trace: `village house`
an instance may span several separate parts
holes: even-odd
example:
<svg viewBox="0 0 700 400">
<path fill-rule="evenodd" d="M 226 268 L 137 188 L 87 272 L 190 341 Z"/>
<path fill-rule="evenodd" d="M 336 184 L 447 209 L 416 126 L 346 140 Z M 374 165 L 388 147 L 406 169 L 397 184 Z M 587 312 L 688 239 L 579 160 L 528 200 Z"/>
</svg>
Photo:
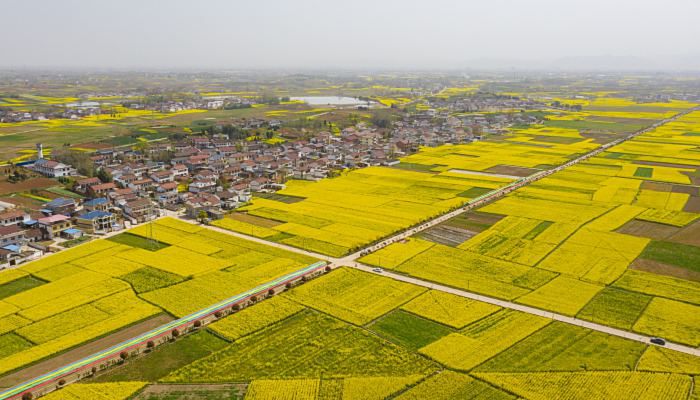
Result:
<svg viewBox="0 0 700 400">
<path fill-rule="evenodd" d="M 260 191 L 266 188 L 271 182 L 268 178 L 260 177 L 261 178 L 256 178 L 250 181 L 250 189 L 253 191 Z"/>
<path fill-rule="evenodd" d="M 141 163 L 130 163 L 125 165 L 121 167 L 122 174 L 131 174 L 135 175 L 140 178 L 143 174 L 148 172 L 149 168 L 148 166 Z"/>
<path fill-rule="evenodd" d="M 67 216 L 58 214 L 38 219 L 38 228 L 44 233 L 44 238 L 51 239 L 55 238 L 60 236 L 61 232 L 72 227 L 71 219 Z"/>
<path fill-rule="evenodd" d="M 110 192 L 108 196 L 111 200 L 113 204 L 124 204 L 125 202 L 133 200 L 138 198 L 138 196 L 134 190 L 130 188 L 125 188 L 121 189 L 115 189 L 114 191 Z"/>
<path fill-rule="evenodd" d="M 94 211 L 105 211 L 109 209 L 110 205 L 108 199 L 104 197 L 100 197 L 83 202 L 83 207 L 87 212 Z"/>
<path fill-rule="evenodd" d="M 238 195 L 231 191 L 225 190 L 220 192 L 217 192 L 217 196 L 220 200 L 220 205 L 222 209 L 229 210 L 234 209 L 238 207 L 239 203 L 238 202 Z"/>
<path fill-rule="evenodd" d="M 15 245 L 23 243 L 26 238 L 25 230 L 16 225 L 11 225 L 7 226 L 0 226 L 0 247 L 8 245 Z"/>
<path fill-rule="evenodd" d="M 132 173 L 130 173 L 126 174 L 120 175 L 114 178 L 114 181 L 118 183 L 120 186 L 124 187 L 128 187 L 129 184 L 140 179 L 138 176 Z"/>
<path fill-rule="evenodd" d="M 242 183 L 231 186 L 231 191 L 237 195 L 239 203 L 245 203 L 251 201 L 252 197 L 250 192 L 249 185 L 245 183 Z"/>
<path fill-rule="evenodd" d="M 77 207 L 76 199 L 60 197 L 44 204 L 42 211 L 48 214 L 56 215 L 57 214 L 62 214 L 68 216 L 72 215 L 75 211 Z"/>
<path fill-rule="evenodd" d="M 215 195 L 207 193 L 202 193 L 189 197 L 185 203 L 186 213 L 189 218 L 198 218 L 200 212 L 205 211 L 210 216 L 212 211 L 216 212 L 220 210 L 221 202 L 219 198 Z"/>
<path fill-rule="evenodd" d="M 107 182 L 109 183 L 104 183 L 91 186 L 88 189 L 88 195 L 93 198 L 98 197 L 102 197 L 108 194 L 117 188 L 116 184 L 113 182 Z"/>
<path fill-rule="evenodd" d="M 145 222 L 155 218 L 156 214 L 152 203 L 149 199 L 141 198 L 135 200 L 127 201 L 122 207 L 124 213 L 138 223 Z"/>
<path fill-rule="evenodd" d="M 197 170 L 208 166 L 210 156 L 207 154 L 198 155 L 192 156 L 188 158 L 183 163 L 188 169 L 190 173 L 192 173 Z"/>
<path fill-rule="evenodd" d="M 150 178 L 143 178 L 145 179 L 141 179 L 134 181 L 128 185 L 128 187 L 134 190 L 138 193 L 143 193 L 147 192 L 153 187 L 154 183 Z"/>
<path fill-rule="evenodd" d="M 39 173 L 48 177 L 53 178 L 63 177 L 75 175 L 76 171 L 73 167 L 59 162 L 42 158 L 33 163 L 29 168 Z"/>
<path fill-rule="evenodd" d="M 100 211 L 95 210 L 78 216 L 75 221 L 77 227 L 88 233 L 97 234 L 105 234 L 120 229 L 116 217 L 112 212 Z"/>
<path fill-rule="evenodd" d="M 0 226 L 16 225 L 25 223 L 30 220 L 29 214 L 19 209 L 11 209 L 0 212 Z"/>
<path fill-rule="evenodd" d="M 189 175 L 188 167 L 183 164 L 177 164 L 172 167 L 170 171 L 172 171 L 174 179 L 178 180 L 180 179 L 187 178 Z"/>
<path fill-rule="evenodd" d="M 95 177 L 87 178 L 77 180 L 74 187 L 75 191 L 83 194 L 87 194 L 90 187 L 101 184 L 102 183 L 99 178 Z"/>
<path fill-rule="evenodd" d="M 165 206 L 170 205 L 177 203 L 178 199 L 178 183 L 174 182 L 168 182 L 160 184 L 156 188 L 156 199 L 161 206 Z"/>
<path fill-rule="evenodd" d="M 42 255 L 42 251 L 31 248 L 25 245 L 15 244 L 11 244 L 0 247 L 0 270 L 4 269 L 7 266 L 15 266 L 36 259 Z"/>
</svg>

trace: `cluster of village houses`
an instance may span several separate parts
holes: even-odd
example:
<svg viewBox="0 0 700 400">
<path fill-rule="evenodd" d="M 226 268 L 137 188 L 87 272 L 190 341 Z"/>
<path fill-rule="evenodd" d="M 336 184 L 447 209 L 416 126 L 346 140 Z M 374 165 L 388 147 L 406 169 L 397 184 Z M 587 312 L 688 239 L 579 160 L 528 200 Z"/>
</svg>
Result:
<svg viewBox="0 0 700 400">
<path fill-rule="evenodd" d="M 255 141 L 233 140 L 222 134 L 190 136 L 184 140 L 153 143 L 144 150 L 121 148 L 99 150 L 90 155 L 96 170 L 103 170 L 113 179 L 105 182 L 96 177 L 78 177 L 74 166 L 43 158 L 42 148 L 38 147 L 38 159 L 25 167 L 51 178 L 74 177 L 73 190 L 84 199 L 57 198 L 46 204 L 35 218 L 17 209 L 8 208 L 0 212 L 0 265 L 13 265 L 32 258 L 36 251 L 45 251 L 51 248 L 41 243 L 75 239 L 85 235 L 103 235 L 154 219 L 165 210 L 184 212 L 187 217 L 217 219 L 223 217 L 225 213 L 250 201 L 253 192 L 272 192 L 282 189 L 288 179 L 320 180 L 348 168 L 361 168 L 374 165 L 395 165 L 400 157 L 417 151 L 420 146 L 435 146 L 447 143 L 464 143 L 480 139 L 482 134 L 503 132 L 512 123 L 532 123 L 534 117 L 516 114 L 504 117 L 451 116 L 446 112 L 427 110 L 395 122 L 390 130 L 377 129 L 362 123 L 342 130 L 339 136 L 323 131 L 306 140 L 297 140 L 273 145 Z M 168 162 L 155 160 L 164 153 L 169 153 Z"/>
</svg>

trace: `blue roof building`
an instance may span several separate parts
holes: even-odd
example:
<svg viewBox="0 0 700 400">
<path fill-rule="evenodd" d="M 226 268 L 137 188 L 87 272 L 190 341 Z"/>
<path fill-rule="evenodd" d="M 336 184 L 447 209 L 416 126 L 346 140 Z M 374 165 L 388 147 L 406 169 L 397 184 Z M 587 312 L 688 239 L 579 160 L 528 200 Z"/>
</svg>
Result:
<svg viewBox="0 0 700 400">
<path fill-rule="evenodd" d="M 89 200 L 83 203 L 84 208 L 89 211 L 96 211 L 94 210 L 106 211 L 109 207 L 109 199 L 102 197 Z"/>
<path fill-rule="evenodd" d="M 76 218 L 76 225 L 80 227 L 88 232 L 93 233 L 102 234 L 121 229 L 121 227 L 117 222 L 116 217 L 113 213 L 99 210 L 94 210 L 81 215 Z"/>
</svg>

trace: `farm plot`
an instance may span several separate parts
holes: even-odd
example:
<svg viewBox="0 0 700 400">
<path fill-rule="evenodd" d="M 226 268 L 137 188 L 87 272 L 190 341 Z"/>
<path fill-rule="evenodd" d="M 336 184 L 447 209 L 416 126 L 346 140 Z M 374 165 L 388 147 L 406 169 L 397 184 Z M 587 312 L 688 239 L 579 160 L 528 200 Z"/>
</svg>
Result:
<svg viewBox="0 0 700 400">
<path fill-rule="evenodd" d="M 365 377 L 349 378 L 344 378 L 342 396 L 343 400 L 381 400 L 385 399 L 422 379 L 423 375 L 414 375 L 410 376 Z"/>
<path fill-rule="evenodd" d="M 424 375 L 435 369 L 430 362 L 395 345 L 391 345 L 362 329 L 317 312 L 307 310 L 299 313 L 267 329 L 249 336 L 212 355 L 199 360 L 173 373 L 164 379 L 168 382 L 211 382 L 244 381 L 258 379 L 283 379 L 318 378 L 322 373 L 325 379 L 335 377 Z M 271 347 L 277 351 L 271 352 Z"/>
<path fill-rule="evenodd" d="M 402 309 L 423 317 L 455 328 L 460 329 L 473 322 L 496 312 L 500 310 L 500 307 L 454 295 L 439 291 L 431 290 L 414 299 L 401 307 Z"/>
<path fill-rule="evenodd" d="M 398 400 L 419 400 L 426 399 L 443 400 L 462 399 L 485 400 L 514 400 L 515 396 L 499 390 L 494 387 L 473 378 L 467 375 L 449 371 L 444 371 L 435 376 L 430 378 L 397 397 Z"/>
<path fill-rule="evenodd" d="M 593 371 L 595 372 L 551 372 L 529 373 L 479 373 L 475 376 L 503 389 L 528 399 L 537 400 L 554 400 L 565 399 L 569 400 L 588 399 L 637 399 L 652 400 L 661 398 L 668 399 L 686 399 L 690 390 L 691 382 L 689 376 L 657 373 L 613 371 L 615 372 Z"/>
<path fill-rule="evenodd" d="M 509 347 L 550 323 L 547 319 L 526 314 L 511 310 L 503 310 L 467 326 L 458 333 L 451 334 L 420 349 L 420 353 L 424 354 L 451 368 L 462 370 L 468 370 L 478 365 Z"/>
<path fill-rule="evenodd" d="M 416 350 L 429 344 L 452 332 L 452 329 L 434 322 L 400 310 L 396 310 L 386 315 L 371 324 L 368 328 L 381 336 L 395 343 L 412 350 Z"/>
<path fill-rule="evenodd" d="M 603 287 L 575 279 L 564 276 L 559 276 L 536 290 L 524 296 L 518 298 L 517 302 L 535 307 L 568 315 L 573 316 L 591 300 Z"/>
<path fill-rule="evenodd" d="M 695 356 L 670 350 L 656 346 L 649 346 L 642 356 L 637 366 L 637 370 L 644 371 L 666 372 L 675 373 L 679 373 L 696 375 L 700 374 L 700 358 Z"/>
<path fill-rule="evenodd" d="M 411 258 L 433 247 L 433 243 L 417 238 L 411 238 L 406 241 L 394 243 L 359 259 L 359 261 L 368 264 L 388 268 L 394 268 L 405 262 Z"/>
<path fill-rule="evenodd" d="M 611 232 L 597 231 L 586 227 L 579 230 L 566 241 L 560 248 L 565 248 L 570 255 L 578 249 L 578 253 L 582 254 L 593 253 L 597 255 L 596 263 L 592 265 L 588 262 L 577 263 L 575 258 L 569 258 L 573 265 L 562 269 L 550 264 L 545 260 L 541 265 L 542 267 L 575 276 L 585 278 L 591 281 L 596 281 L 604 283 L 609 283 L 624 272 L 624 268 L 632 262 L 642 251 L 649 242 L 647 238 L 643 238 Z M 573 249 L 566 247 L 570 245 Z"/>
<path fill-rule="evenodd" d="M 78 383 L 66 386 L 66 387 L 51 393 L 43 398 L 47 400 L 126 400 L 145 386 L 147 382 L 120 382 L 118 383 L 92 383 L 88 384 L 82 383 Z"/>
<path fill-rule="evenodd" d="M 555 244 L 535 240 L 543 232 L 552 224 L 551 222 L 518 217 L 508 216 L 498 222 L 490 228 L 459 246 L 459 248 L 487 256 L 530 266 L 534 265 L 555 248 Z"/>
<path fill-rule="evenodd" d="M 697 189 L 689 186 L 688 174 L 696 173 L 700 159 L 687 143 L 688 138 L 677 136 L 688 130 L 682 123 L 683 127 L 677 132 L 666 126 L 617 146 L 602 154 L 536 182 L 478 210 L 480 214 L 489 213 L 503 219 L 458 246 L 459 253 L 449 247 L 437 244 L 392 268 L 399 272 L 479 293 L 513 300 L 517 302 L 626 329 L 633 329 L 649 304 L 660 297 L 699 305 L 697 281 L 693 283 L 697 248 L 687 234 L 683 242 L 675 241 L 680 231 L 691 228 L 700 215 L 683 210 L 688 198 L 697 194 Z M 657 330 L 660 334 L 677 322 L 657 319 L 657 323 L 667 325 Z M 700 125 L 699 112 L 681 119 Z M 652 333 L 651 325 L 643 325 L 647 333 Z M 698 327 L 683 325 L 692 331 Z M 694 325 L 695 321 L 677 323 Z M 678 272 L 685 267 L 689 273 Z"/>
<path fill-rule="evenodd" d="M 250 385 L 246 394 L 246 399 L 253 400 L 316 400 L 319 389 L 319 379 L 303 379 L 301 380 L 254 380 Z"/>
<path fill-rule="evenodd" d="M 41 359 L 103 335 L 156 314 L 161 310 L 136 298 L 129 290 L 97 301 L 81 310 L 69 311 L 17 329 L 18 334 L 25 334 L 41 343 L 3 358 L 0 364 L 0 374 L 11 371 L 22 366 Z"/>
<path fill-rule="evenodd" d="M 420 295 L 427 289 L 405 283 L 348 268 L 344 268 L 334 271 L 323 279 L 315 280 L 284 295 L 291 299 L 308 306 L 330 314 L 343 320 L 359 325 L 363 325 Z"/>
<path fill-rule="evenodd" d="M 635 324 L 633 330 L 643 333 L 653 335 L 659 335 L 674 341 L 691 345 L 695 347 L 700 346 L 700 307 L 667 299 L 659 298 L 654 298 L 649 304 L 641 316 Z"/>
<path fill-rule="evenodd" d="M 506 299 L 512 299 L 526 294 L 555 277 L 555 273 L 484 256 L 471 252 L 438 244 L 412 258 L 395 268 L 396 271 L 424 279 L 445 284 L 463 289 Z"/>
<path fill-rule="evenodd" d="M 700 247 L 677 243 L 662 241 L 653 241 L 646 247 L 639 257 L 643 259 L 651 260 L 667 264 L 673 265 L 696 272 L 700 272 Z"/>
<path fill-rule="evenodd" d="M 273 298 L 257 304 L 251 307 L 247 307 L 233 315 L 211 324 L 208 328 L 228 339 L 236 340 L 280 321 L 302 311 L 304 307 L 281 296 L 277 296 Z"/>
<path fill-rule="evenodd" d="M 700 218 L 700 214 L 674 210 L 656 209 L 648 209 L 636 218 L 640 220 L 654 222 L 679 227 L 683 227 L 695 221 Z"/>
<path fill-rule="evenodd" d="M 97 240 L 30 263 L 8 273 L 0 272 L 0 335 L 7 335 L 16 344 L 25 341 L 29 346 L 8 345 L 0 360 L 0 374 L 14 370 L 143 320 L 166 310 L 180 316 L 199 309 L 309 264 L 313 259 L 218 233 L 172 219 L 161 219 L 146 228 L 140 227 L 107 240 Z M 159 243 L 171 243 L 150 248 L 148 237 L 152 229 Z"/>
<path fill-rule="evenodd" d="M 615 282 L 613 286 L 619 288 L 641 293 L 678 300 L 700 305 L 700 283 L 685 280 L 671 277 L 654 274 L 641 271 L 628 270 L 622 277 Z"/>
<path fill-rule="evenodd" d="M 652 299 L 652 297 L 641 293 L 618 289 L 614 287 L 607 287 L 600 292 L 589 302 L 585 306 L 576 316 L 579 318 L 622 329 L 631 329 L 634 324 Z"/>
<path fill-rule="evenodd" d="M 617 337 L 612 337 L 602 333 L 555 321 L 479 366 L 476 370 L 480 372 L 526 372 L 606 370 L 633 370 L 638 360 L 646 348 L 644 344 Z"/>
<path fill-rule="evenodd" d="M 436 243 L 456 247 L 463 243 L 477 234 L 476 232 L 446 224 L 440 224 L 422 232 L 419 236 L 421 238 Z"/>
<path fill-rule="evenodd" d="M 469 189 L 472 182 L 446 177 L 439 178 L 432 175 L 391 169 L 370 168 L 356 171 L 335 180 L 324 180 L 311 185 L 297 185 L 293 180 L 282 194 L 304 197 L 301 202 L 285 203 L 259 198 L 242 210 L 252 215 L 282 222 L 272 227 L 256 226 L 248 222 L 226 220 L 224 228 L 268 238 L 333 255 L 341 255 L 355 248 L 378 239 L 400 229 L 459 205 L 467 199 L 457 199 L 457 194 Z"/>
</svg>

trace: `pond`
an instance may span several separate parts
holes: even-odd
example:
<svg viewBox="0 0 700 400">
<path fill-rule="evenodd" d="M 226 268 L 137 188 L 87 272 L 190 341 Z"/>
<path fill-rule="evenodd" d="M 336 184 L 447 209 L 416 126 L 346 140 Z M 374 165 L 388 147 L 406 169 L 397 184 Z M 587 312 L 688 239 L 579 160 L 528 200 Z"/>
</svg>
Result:
<svg viewBox="0 0 700 400">
<path fill-rule="evenodd" d="M 343 105 L 341 106 L 350 105 L 367 105 L 368 102 L 354 97 L 338 96 L 303 96 L 301 97 L 291 97 L 291 100 L 300 100 L 305 102 L 310 105 L 316 106 L 327 105 Z"/>
<path fill-rule="evenodd" d="M 91 101 L 81 101 L 83 102 L 78 102 L 66 104 L 67 107 L 76 108 L 95 108 L 100 106 L 101 105 L 97 102 Z"/>
</svg>

